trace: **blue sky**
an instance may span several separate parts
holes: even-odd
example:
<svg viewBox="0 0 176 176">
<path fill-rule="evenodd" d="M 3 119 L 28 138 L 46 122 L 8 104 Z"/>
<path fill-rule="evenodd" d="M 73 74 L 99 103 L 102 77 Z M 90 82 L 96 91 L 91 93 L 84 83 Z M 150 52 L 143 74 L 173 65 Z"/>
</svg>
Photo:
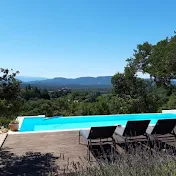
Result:
<svg viewBox="0 0 176 176">
<path fill-rule="evenodd" d="M 126 64 L 125 60 L 129 57 L 133 55 L 133 49 L 135 49 L 137 44 L 147 41 L 154 43 L 168 36 L 171 36 L 176 28 L 176 9 L 176 0 L 149 0 L 147 1 L 135 0 L 49 0 L 1 0 L 0 3 L 0 67 L 11 68 L 20 71 L 20 75 L 29 76 L 38 76 L 51 78 L 54 77 L 71 77 L 112 75 L 118 72 L 122 72 Z"/>
</svg>

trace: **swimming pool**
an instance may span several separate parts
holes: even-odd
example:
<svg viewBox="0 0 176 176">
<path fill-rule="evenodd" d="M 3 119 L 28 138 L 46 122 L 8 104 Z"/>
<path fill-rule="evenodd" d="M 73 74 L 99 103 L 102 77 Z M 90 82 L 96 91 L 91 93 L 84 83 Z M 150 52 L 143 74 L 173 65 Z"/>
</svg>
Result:
<svg viewBox="0 0 176 176">
<path fill-rule="evenodd" d="M 128 120 L 151 120 L 149 125 L 153 125 L 156 124 L 157 120 L 160 119 L 174 119 L 176 118 L 176 114 L 154 113 L 149 113 L 147 114 L 130 114 L 112 115 L 108 115 L 88 116 L 81 116 L 61 117 L 54 117 L 50 118 L 42 117 L 33 117 L 35 118 L 28 117 L 24 117 L 20 128 L 20 132 L 33 132 L 52 131 L 69 130 L 84 129 L 93 127 L 98 126 L 107 126 L 120 125 L 125 126 Z"/>
</svg>

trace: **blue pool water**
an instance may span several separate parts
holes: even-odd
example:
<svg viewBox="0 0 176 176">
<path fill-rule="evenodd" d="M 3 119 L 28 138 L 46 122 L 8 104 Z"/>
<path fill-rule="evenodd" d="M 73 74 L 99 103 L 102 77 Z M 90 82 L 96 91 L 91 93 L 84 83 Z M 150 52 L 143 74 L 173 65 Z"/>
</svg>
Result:
<svg viewBox="0 0 176 176">
<path fill-rule="evenodd" d="M 22 123 L 20 130 L 20 132 L 44 131 L 65 130 L 78 129 L 82 129 L 89 128 L 97 126 L 107 126 L 120 125 L 125 126 L 128 120 L 151 120 L 150 125 L 156 124 L 157 120 L 160 119 L 174 119 L 176 118 L 176 114 L 169 114 L 155 113 L 151 113 L 149 114 L 133 114 L 113 115 L 109 115 L 89 116 L 84 116 L 64 117 L 55 117 L 51 118 L 39 117 L 31 118 L 25 117 Z"/>
</svg>

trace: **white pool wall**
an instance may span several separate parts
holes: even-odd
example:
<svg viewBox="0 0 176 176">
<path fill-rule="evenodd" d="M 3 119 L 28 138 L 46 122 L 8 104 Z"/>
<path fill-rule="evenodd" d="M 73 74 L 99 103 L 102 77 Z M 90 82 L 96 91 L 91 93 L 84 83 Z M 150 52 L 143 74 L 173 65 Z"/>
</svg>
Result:
<svg viewBox="0 0 176 176">
<path fill-rule="evenodd" d="M 162 113 L 176 113 L 176 109 L 172 109 L 174 110 L 162 110 Z"/>
<path fill-rule="evenodd" d="M 41 117 L 45 117 L 45 115 L 39 115 L 35 116 L 19 116 L 15 119 L 19 121 L 19 129 L 17 130 L 20 130 L 22 123 L 25 117 L 30 118 L 36 118 Z"/>
</svg>

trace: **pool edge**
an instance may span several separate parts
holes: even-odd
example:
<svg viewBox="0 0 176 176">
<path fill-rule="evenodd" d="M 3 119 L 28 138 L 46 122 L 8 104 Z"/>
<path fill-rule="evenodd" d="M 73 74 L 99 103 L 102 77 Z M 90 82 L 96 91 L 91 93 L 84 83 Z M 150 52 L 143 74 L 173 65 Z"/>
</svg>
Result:
<svg viewBox="0 0 176 176">
<path fill-rule="evenodd" d="M 23 132 L 17 131 L 19 132 L 14 132 L 9 130 L 8 134 L 29 134 L 44 133 L 52 133 L 59 132 L 74 131 L 84 130 L 88 130 L 91 128 L 84 128 L 80 129 L 72 129 L 58 130 L 53 130 L 39 131 L 33 131 Z M 151 127 L 155 126 L 155 124 L 151 124 L 148 126 L 153 126 Z M 124 127 L 126 126 L 121 126 Z M 116 124 L 115 126 L 117 126 Z"/>
</svg>

